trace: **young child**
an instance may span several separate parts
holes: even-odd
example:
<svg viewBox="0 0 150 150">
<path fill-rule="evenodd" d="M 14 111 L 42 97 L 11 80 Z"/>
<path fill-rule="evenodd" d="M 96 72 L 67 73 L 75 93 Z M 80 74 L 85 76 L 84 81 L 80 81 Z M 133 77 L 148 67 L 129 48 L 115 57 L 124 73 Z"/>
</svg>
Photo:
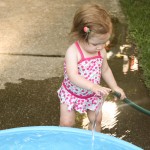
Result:
<svg viewBox="0 0 150 150">
<path fill-rule="evenodd" d="M 74 17 L 71 33 L 76 39 L 75 43 L 74 43 L 68 48 L 65 56 L 64 69 L 64 79 L 62 85 L 58 91 L 58 95 L 60 99 L 60 126 L 65 126 L 72 127 L 75 123 L 75 111 L 78 111 L 80 113 L 85 113 L 86 111 L 90 122 L 89 125 L 89 129 L 92 129 L 92 125 L 94 121 L 95 117 L 95 112 L 102 100 L 104 96 L 108 95 L 110 91 L 116 91 L 121 93 L 121 99 L 125 98 L 125 94 L 121 88 L 117 84 L 115 80 L 111 70 L 107 62 L 105 46 L 106 42 L 108 42 L 112 32 L 112 26 L 111 19 L 108 13 L 100 6 L 96 4 L 86 4 L 79 8 Z M 96 131 L 101 131 L 102 110 L 100 111 L 97 118 L 96 123 Z M 103 78 L 109 87 L 109 88 L 101 86 L 100 83 L 101 77 Z"/>
</svg>

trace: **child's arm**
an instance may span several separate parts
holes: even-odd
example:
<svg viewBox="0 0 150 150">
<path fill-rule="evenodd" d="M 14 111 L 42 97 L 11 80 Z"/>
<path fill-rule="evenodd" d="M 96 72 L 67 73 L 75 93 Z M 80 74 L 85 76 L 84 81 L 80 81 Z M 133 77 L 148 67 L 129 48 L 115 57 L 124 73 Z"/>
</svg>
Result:
<svg viewBox="0 0 150 150">
<path fill-rule="evenodd" d="M 81 75 L 78 74 L 78 65 L 77 67 L 78 60 L 78 56 L 79 58 L 76 48 L 73 46 L 72 46 L 67 50 L 65 60 L 66 62 L 67 74 L 71 82 L 77 86 L 79 86 L 81 88 L 87 89 L 92 91 L 98 95 L 100 95 L 101 92 L 103 94 L 106 95 L 110 92 L 111 89 L 105 87 L 101 87 L 100 85 L 95 84 L 81 76 Z"/>
<path fill-rule="evenodd" d="M 121 93 L 121 99 L 124 99 L 126 97 L 124 91 L 118 86 L 111 70 L 107 62 L 107 56 L 105 48 L 104 51 L 103 49 L 101 53 L 103 57 L 104 58 L 102 68 L 102 76 L 105 81 L 112 90 L 113 91 L 115 91 Z"/>
</svg>

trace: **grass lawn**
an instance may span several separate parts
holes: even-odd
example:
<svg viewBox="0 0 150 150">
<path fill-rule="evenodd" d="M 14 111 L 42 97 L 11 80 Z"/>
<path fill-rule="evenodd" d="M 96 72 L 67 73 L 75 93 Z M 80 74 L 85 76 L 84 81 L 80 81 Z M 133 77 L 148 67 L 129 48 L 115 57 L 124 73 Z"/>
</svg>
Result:
<svg viewBox="0 0 150 150">
<path fill-rule="evenodd" d="M 136 44 L 138 51 L 139 67 L 141 68 L 144 81 L 149 90 L 150 88 L 150 0 L 120 0 L 121 6 L 124 13 L 127 19 L 128 26 L 129 36 L 132 42 L 133 42 Z"/>
</svg>

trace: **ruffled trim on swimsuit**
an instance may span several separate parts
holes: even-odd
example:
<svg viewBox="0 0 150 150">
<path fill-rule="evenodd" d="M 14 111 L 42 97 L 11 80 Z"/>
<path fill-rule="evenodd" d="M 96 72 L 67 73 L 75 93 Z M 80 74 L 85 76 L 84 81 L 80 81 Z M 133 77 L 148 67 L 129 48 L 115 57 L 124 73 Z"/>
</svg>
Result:
<svg viewBox="0 0 150 150">
<path fill-rule="evenodd" d="M 93 96 L 89 98 L 85 99 L 76 97 L 70 93 L 62 86 L 61 87 L 57 92 L 58 94 L 59 99 L 60 97 L 60 102 L 64 104 L 67 104 L 68 108 L 68 111 L 75 110 L 79 112 L 80 113 L 84 113 L 88 110 L 87 109 L 94 111 L 96 110 L 100 102 L 102 102 L 102 96 L 99 96 L 99 97 L 96 95 Z"/>
</svg>

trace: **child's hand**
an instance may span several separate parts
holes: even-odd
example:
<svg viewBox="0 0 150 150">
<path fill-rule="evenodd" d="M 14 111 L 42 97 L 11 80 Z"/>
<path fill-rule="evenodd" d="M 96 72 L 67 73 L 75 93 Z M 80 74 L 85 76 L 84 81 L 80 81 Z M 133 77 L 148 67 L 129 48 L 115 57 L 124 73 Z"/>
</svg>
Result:
<svg viewBox="0 0 150 150">
<path fill-rule="evenodd" d="M 94 84 L 91 89 L 91 91 L 95 93 L 96 95 L 100 96 L 103 95 L 101 96 L 106 96 L 110 93 L 108 92 L 111 92 L 111 89 L 109 88 L 103 87 L 99 85 L 95 84 Z"/>
<path fill-rule="evenodd" d="M 123 90 L 124 89 L 122 89 L 119 87 L 115 88 L 114 91 L 115 91 L 121 94 L 120 100 L 121 99 L 122 101 L 125 97 L 126 99 L 126 96 Z"/>
</svg>

